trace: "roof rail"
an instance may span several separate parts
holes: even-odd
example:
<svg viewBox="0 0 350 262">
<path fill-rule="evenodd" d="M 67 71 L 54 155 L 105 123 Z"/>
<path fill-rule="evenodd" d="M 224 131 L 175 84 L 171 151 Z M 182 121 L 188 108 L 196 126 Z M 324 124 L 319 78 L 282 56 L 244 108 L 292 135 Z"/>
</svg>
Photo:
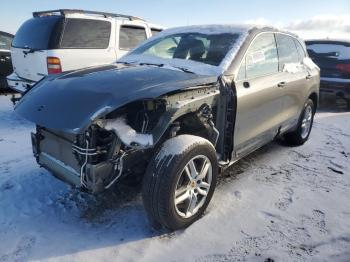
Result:
<svg viewBox="0 0 350 262">
<path fill-rule="evenodd" d="M 144 21 L 144 19 L 138 17 L 120 14 L 111 13 L 95 11 L 82 10 L 78 9 L 59 9 L 55 10 L 49 10 L 45 11 L 33 12 L 33 17 L 38 17 L 54 15 L 60 14 L 60 15 L 64 16 L 68 14 L 75 14 L 73 13 L 85 14 L 98 15 L 106 17 L 116 17 L 125 18 L 131 20 L 140 20 Z"/>
</svg>

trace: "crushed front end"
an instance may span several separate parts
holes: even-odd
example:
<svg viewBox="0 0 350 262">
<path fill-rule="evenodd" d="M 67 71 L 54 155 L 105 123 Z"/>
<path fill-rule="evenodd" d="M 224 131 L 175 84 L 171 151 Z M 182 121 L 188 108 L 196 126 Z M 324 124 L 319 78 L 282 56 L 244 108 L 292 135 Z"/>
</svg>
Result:
<svg viewBox="0 0 350 262">
<path fill-rule="evenodd" d="M 93 121 L 83 132 L 76 134 L 72 132 L 60 131 L 37 125 L 36 133 L 32 133 L 33 152 L 39 165 L 47 169 L 60 179 L 93 193 L 98 193 L 110 187 L 122 176 L 130 174 L 143 174 L 148 162 L 152 156 L 153 152 L 162 141 L 178 134 L 189 133 L 204 137 L 216 144 L 218 140 L 219 133 L 214 124 L 213 112 L 216 111 L 216 102 L 219 92 L 215 86 L 209 87 L 200 87 L 157 98 L 132 102 L 107 114 Z"/>
<path fill-rule="evenodd" d="M 98 193 L 108 187 L 113 181 L 117 174 L 121 173 L 124 153 L 121 149 L 121 142 L 113 132 L 105 130 L 96 125 L 92 125 L 85 133 L 76 135 L 52 130 L 41 127 L 37 127 L 36 134 L 32 133 L 33 152 L 39 165 L 44 167 L 50 171 L 57 177 L 71 184 L 88 190 L 94 193 Z"/>
</svg>

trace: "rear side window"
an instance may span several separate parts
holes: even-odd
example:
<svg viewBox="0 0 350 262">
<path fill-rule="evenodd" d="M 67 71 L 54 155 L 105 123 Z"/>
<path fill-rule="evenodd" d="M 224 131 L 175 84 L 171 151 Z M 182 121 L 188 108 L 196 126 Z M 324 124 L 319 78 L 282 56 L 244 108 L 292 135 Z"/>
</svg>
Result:
<svg viewBox="0 0 350 262">
<path fill-rule="evenodd" d="M 252 78 L 272 74 L 278 72 L 278 60 L 276 44 L 274 36 L 272 33 L 264 33 L 257 37 L 250 46 L 245 56 L 245 60 L 242 64 L 239 74 L 242 78 L 244 74 L 244 65 L 247 72 L 245 74 L 246 78 Z"/>
<path fill-rule="evenodd" d="M 122 49 L 126 50 L 130 50 L 134 48 L 142 42 L 147 39 L 145 28 L 141 27 L 127 26 L 123 26 L 120 28 L 119 37 L 119 48 Z"/>
<path fill-rule="evenodd" d="M 108 47 L 110 38 L 111 28 L 111 23 L 107 21 L 96 20 L 88 19 L 67 19 L 66 22 L 60 46 L 60 48 L 95 49 L 104 49 Z"/>
<path fill-rule="evenodd" d="M 281 34 L 276 34 L 277 46 L 278 47 L 279 63 L 280 69 L 282 70 L 284 66 L 284 64 L 289 63 L 297 63 L 301 60 L 299 60 L 299 56 L 296 45 L 295 44 L 293 38 L 287 35 Z"/>
<path fill-rule="evenodd" d="M 323 43 L 311 42 L 312 43 L 307 43 L 307 49 L 311 57 L 322 58 L 332 58 L 340 60 L 346 60 L 350 59 L 350 44 L 347 44 L 339 42 L 339 43 L 335 42 L 335 43 L 328 42 Z"/>
<path fill-rule="evenodd" d="M 157 34 L 162 31 L 161 29 L 151 28 L 152 37 L 153 36 Z"/>
<path fill-rule="evenodd" d="M 304 49 L 298 40 L 294 39 L 293 39 L 296 46 L 299 57 L 299 60 L 300 62 L 303 61 L 303 60 L 306 56 L 305 50 Z"/>
<path fill-rule="evenodd" d="M 63 18 L 60 16 L 49 16 L 47 17 L 43 17 L 33 18 L 28 20 L 24 23 L 21 26 L 18 30 L 12 43 L 12 47 L 23 48 L 28 48 L 40 50 L 44 50 L 49 49 L 56 48 L 59 40 L 60 34 Z"/>
<path fill-rule="evenodd" d="M 6 50 L 10 50 L 11 44 L 13 37 L 12 37 L 9 35 L 4 34 L 0 33 L 0 49 Z"/>
</svg>

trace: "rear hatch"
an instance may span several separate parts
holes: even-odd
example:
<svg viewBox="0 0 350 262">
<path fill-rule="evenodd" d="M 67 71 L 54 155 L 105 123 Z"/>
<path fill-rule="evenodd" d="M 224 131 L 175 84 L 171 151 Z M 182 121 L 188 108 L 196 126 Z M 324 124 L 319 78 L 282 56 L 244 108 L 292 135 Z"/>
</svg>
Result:
<svg viewBox="0 0 350 262">
<path fill-rule="evenodd" d="M 321 77 L 326 78 L 334 78 L 347 80 L 350 79 L 350 43 L 339 41 L 329 41 L 310 41 L 306 42 L 307 48 L 309 55 L 314 62 L 320 67 L 321 71 Z"/>
<path fill-rule="evenodd" d="M 45 17 L 36 17 L 28 20 L 18 30 L 12 43 L 11 54 L 14 71 L 19 77 L 34 81 L 38 81 L 44 76 L 48 74 L 47 65 L 47 50 L 53 49 L 57 48 L 60 40 L 63 24 L 63 16 L 47 16 Z"/>
</svg>

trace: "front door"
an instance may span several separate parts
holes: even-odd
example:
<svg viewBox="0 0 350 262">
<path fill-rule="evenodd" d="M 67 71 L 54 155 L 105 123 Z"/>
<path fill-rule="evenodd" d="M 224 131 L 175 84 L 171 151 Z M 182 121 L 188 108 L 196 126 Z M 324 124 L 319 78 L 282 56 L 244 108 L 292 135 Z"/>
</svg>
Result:
<svg viewBox="0 0 350 262">
<path fill-rule="evenodd" d="M 235 130 L 234 135 L 235 153 L 234 157 L 238 158 L 254 150 L 272 139 L 276 135 L 281 124 L 280 114 L 283 105 L 282 88 L 285 82 L 282 75 L 278 69 L 278 56 L 275 38 L 273 33 L 262 33 L 255 38 L 247 51 L 241 66 L 235 83 L 237 92 L 237 106 Z"/>
</svg>

